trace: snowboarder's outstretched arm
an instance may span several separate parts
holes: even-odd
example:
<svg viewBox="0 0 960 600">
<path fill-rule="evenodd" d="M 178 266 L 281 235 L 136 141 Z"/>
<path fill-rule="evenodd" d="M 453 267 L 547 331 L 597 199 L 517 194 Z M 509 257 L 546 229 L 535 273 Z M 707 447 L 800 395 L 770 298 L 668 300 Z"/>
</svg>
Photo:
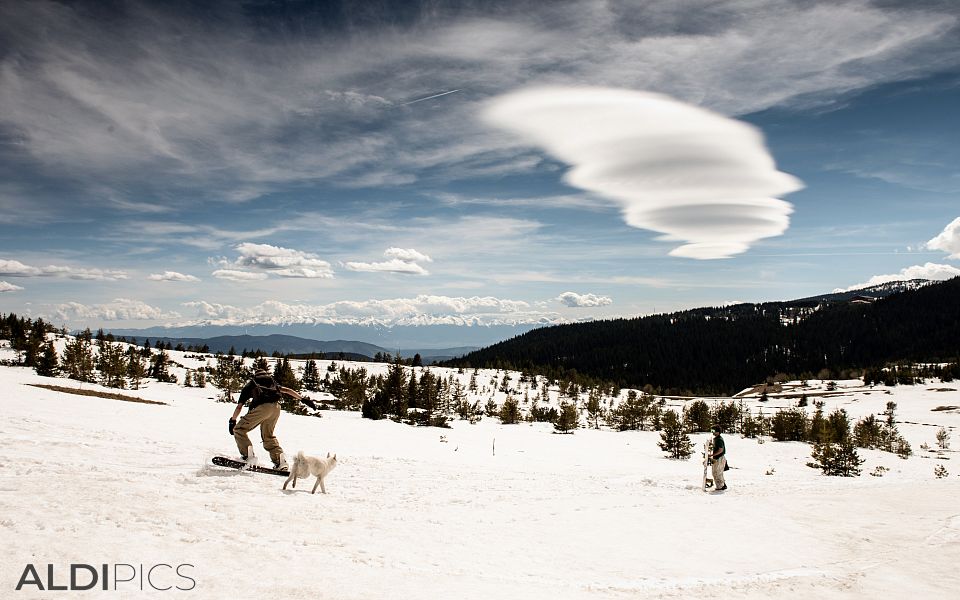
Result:
<svg viewBox="0 0 960 600">
<path fill-rule="evenodd" d="M 290 388 L 282 386 L 279 386 L 279 390 L 281 394 L 289 396 L 297 400 L 301 400 L 302 396 L 296 391 Z"/>
<path fill-rule="evenodd" d="M 279 386 L 280 393 L 295 399 L 299 401 L 310 408 L 315 410 L 318 408 L 315 402 L 310 399 L 305 397 L 293 389 L 282 386 Z"/>
</svg>

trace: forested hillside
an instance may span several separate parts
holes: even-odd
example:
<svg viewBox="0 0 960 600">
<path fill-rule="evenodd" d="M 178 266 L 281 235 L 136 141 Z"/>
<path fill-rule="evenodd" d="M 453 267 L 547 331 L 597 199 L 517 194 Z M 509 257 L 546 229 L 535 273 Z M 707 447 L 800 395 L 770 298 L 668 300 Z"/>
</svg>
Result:
<svg viewBox="0 0 960 600">
<path fill-rule="evenodd" d="M 539 329 L 472 353 L 449 364 L 523 369 L 553 376 L 569 371 L 631 387 L 715 394 L 729 394 L 777 373 L 813 377 L 825 368 L 832 372 L 869 367 L 902 360 L 925 361 L 952 359 L 960 355 L 960 277 L 948 281 L 888 296 L 873 303 L 830 302 L 812 305 L 808 302 L 744 304 L 729 307 L 696 309 L 671 314 L 563 325 Z"/>
</svg>

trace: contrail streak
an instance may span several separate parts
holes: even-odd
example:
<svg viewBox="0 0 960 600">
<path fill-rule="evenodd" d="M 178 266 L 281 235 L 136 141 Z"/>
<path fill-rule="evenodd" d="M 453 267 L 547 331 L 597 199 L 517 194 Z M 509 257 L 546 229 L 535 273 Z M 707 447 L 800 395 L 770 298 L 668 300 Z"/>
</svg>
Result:
<svg viewBox="0 0 960 600">
<path fill-rule="evenodd" d="M 457 92 L 461 91 L 459 88 L 454 90 L 441 93 L 418 99 L 397 105 L 400 106 L 404 106 L 419 102 L 436 98 Z"/>
</svg>

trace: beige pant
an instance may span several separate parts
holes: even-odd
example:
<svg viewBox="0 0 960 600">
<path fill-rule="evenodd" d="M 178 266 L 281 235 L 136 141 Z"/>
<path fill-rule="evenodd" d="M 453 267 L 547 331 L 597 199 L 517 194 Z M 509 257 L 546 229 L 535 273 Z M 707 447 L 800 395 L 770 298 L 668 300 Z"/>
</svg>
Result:
<svg viewBox="0 0 960 600">
<path fill-rule="evenodd" d="M 252 445 L 247 433 L 259 425 L 264 449 L 268 451 L 271 459 L 275 464 L 279 462 L 283 450 L 274 434 L 274 430 L 280 416 L 281 410 L 278 403 L 265 403 L 250 409 L 236 424 L 234 430 L 234 436 L 241 455 L 247 456 L 248 448 Z"/>
<path fill-rule="evenodd" d="M 712 471 L 714 483 L 714 489 L 719 489 L 725 487 L 724 472 L 726 464 L 725 456 L 722 456 L 713 460 Z"/>
</svg>

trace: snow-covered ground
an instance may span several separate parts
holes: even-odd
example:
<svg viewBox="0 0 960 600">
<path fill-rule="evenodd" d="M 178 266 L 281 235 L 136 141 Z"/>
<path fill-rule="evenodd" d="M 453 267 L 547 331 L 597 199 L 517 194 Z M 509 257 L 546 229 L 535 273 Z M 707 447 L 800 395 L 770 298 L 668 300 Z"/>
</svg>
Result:
<svg viewBox="0 0 960 600">
<path fill-rule="evenodd" d="M 811 448 L 801 443 L 759 442 L 727 434 L 729 492 L 716 495 L 700 491 L 701 462 L 663 459 L 656 432 L 577 431 L 574 435 L 556 435 L 549 424 L 502 425 L 488 417 L 473 425 L 457 420 L 449 430 L 363 420 L 357 412 L 326 411 L 321 418 L 282 414 L 277 433 L 288 454 L 337 452 L 340 464 L 327 480 L 328 495 L 310 495 L 311 481 L 283 492 L 280 477 L 225 470 L 208 464 L 212 454 L 237 455 L 226 422 L 234 406 L 213 401 L 216 388 L 186 388 L 152 382 L 144 389 L 120 393 L 167 403 L 152 405 L 65 394 L 29 386 L 37 382 L 81 388 L 77 382 L 39 377 L 26 368 L 0 367 L 0 537 L 6 554 L 0 564 L 0 596 L 7 598 L 178 596 L 204 598 L 570 598 L 956 598 L 960 582 L 960 452 L 936 456 L 919 448 L 922 442 L 934 446 L 938 426 L 952 428 L 954 446 L 960 448 L 960 409 L 932 411 L 941 406 L 960 406 L 960 383 L 865 389 L 857 381 L 839 382 L 838 394 L 826 397 L 827 410 L 843 405 L 854 418 L 883 411 L 888 400 L 896 401 L 900 429 L 917 454 L 906 461 L 886 452 L 860 451 L 866 461 L 860 478 L 830 478 L 806 466 Z M 35 564 L 44 580 L 46 564 L 54 564 L 60 585 L 70 564 L 184 565 L 195 587 L 188 591 L 140 591 L 137 581 L 118 584 L 119 591 L 38 592 L 35 585 L 13 592 L 27 564 Z M 157 586 L 192 584 L 160 569 Z M 773 397 L 763 405 L 765 414 L 792 401 Z M 933 476 L 938 463 L 951 472 L 944 480 Z M 824 382 L 811 382 L 809 394 L 824 392 Z M 868 476 L 879 465 L 890 469 L 881 477 Z M 693 436 L 698 448 L 706 435 Z M 756 396 L 744 400 L 756 409 Z"/>
</svg>

